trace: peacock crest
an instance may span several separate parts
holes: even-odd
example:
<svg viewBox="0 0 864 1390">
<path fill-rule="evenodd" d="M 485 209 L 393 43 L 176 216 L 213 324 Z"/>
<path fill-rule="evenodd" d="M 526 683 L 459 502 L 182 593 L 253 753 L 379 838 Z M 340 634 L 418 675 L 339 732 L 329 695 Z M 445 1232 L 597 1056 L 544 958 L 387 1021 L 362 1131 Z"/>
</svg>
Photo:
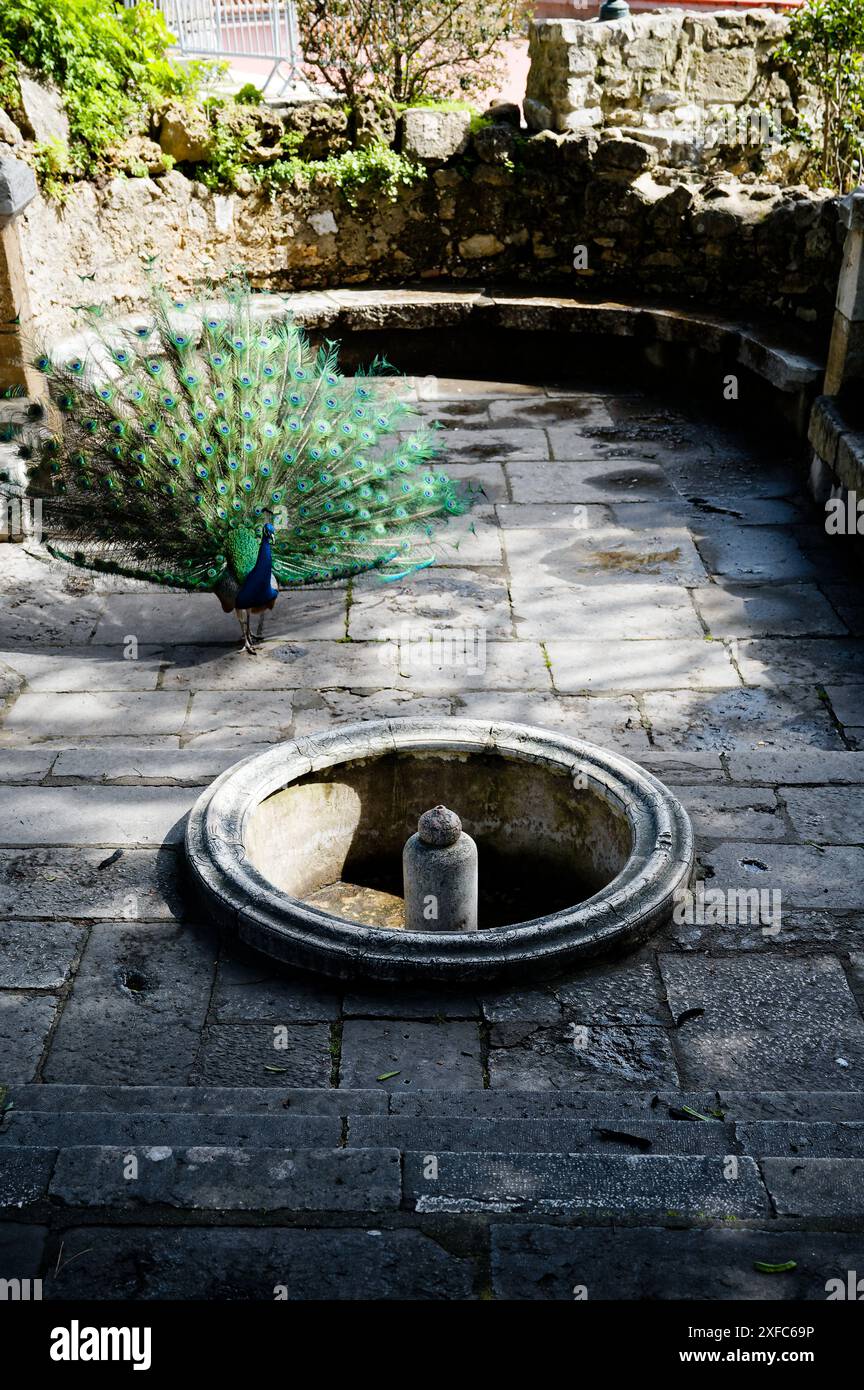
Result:
<svg viewBox="0 0 864 1390">
<path fill-rule="evenodd" d="M 256 565 L 264 523 L 272 523 L 272 574 L 281 586 L 330 581 L 377 567 L 385 577 L 400 577 L 433 562 L 442 526 L 468 510 L 472 497 L 438 468 L 440 431 L 421 422 L 406 385 L 386 362 L 377 358 L 365 373 L 350 377 L 339 373 L 337 344 L 327 341 L 316 351 L 288 313 L 264 313 L 244 278 L 235 275 L 191 303 L 176 302 L 162 287 L 152 288 L 149 316 L 140 323 L 103 325 L 95 314 L 80 356 L 39 351 L 34 364 L 46 376 L 57 419 L 48 414 L 24 442 L 30 458 L 30 491 L 46 496 L 51 553 L 89 568 L 104 569 L 186 590 L 215 590 L 243 582 Z"/>
</svg>

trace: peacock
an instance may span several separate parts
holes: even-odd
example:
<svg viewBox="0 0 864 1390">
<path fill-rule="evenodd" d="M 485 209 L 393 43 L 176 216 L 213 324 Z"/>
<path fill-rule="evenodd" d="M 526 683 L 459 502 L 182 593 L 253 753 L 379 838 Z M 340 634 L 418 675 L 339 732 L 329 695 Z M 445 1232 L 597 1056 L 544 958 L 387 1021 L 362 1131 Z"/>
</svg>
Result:
<svg viewBox="0 0 864 1390">
<path fill-rule="evenodd" d="M 440 529 L 471 508 L 473 493 L 435 465 L 441 451 L 439 428 L 419 421 L 405 382 L 383 358 L 353 377 L 340 374 L 338 344 L 328 339 L 316 350 L 287 310 L 267 313 L 243 275 L 233 274 L 189 302 L 177 301 L 159 284 L 152 284 L 147 318 L 105 325 L 95 308 L 79 355 L 38 351 L 33 364 L 46 376 L 52 408 L 31 407 L 17 425 L 28 464 L 30 493 L 43 497 L 51 555 L 88 569 L 105 571 L 182 590 L 211 591 L 240 624 L 245 652 L 256 652 L 250 616 L 273 607 L 279 588 L 349 578 L 372 568 L 395 580 L 435 562 Z"/>
</svg>

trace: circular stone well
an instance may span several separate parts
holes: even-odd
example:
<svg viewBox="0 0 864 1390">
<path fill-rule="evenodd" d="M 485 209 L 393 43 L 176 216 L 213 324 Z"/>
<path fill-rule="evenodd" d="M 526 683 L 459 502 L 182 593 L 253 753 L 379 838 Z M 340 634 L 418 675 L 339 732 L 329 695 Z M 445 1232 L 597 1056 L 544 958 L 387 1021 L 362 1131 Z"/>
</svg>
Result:
<svg viewBox="0 0 864 1390">
<path fill-rule="evenodd" d="M 287 964 L 341 978 L 465 982 L 553 973 L 573 962 L 634 944 L 670 917 L 676 890 L 687 887 L 693 868 L 693 837 L 688 817 L 678 801 L 656 778 L 629 760 L 589 743 L 511 722 L 395 720 L 366 721 L 277 746 L 228 770 L 204 792 L 189 815 L 185 849 L 194 882 L 210 916 L 251 946 Z M 479 929 L 475 932 L 407 932 L 402 920 L 402 849 L 422 813 L 441 802 L 456 811 L 479 851 Z"/>
</svg>

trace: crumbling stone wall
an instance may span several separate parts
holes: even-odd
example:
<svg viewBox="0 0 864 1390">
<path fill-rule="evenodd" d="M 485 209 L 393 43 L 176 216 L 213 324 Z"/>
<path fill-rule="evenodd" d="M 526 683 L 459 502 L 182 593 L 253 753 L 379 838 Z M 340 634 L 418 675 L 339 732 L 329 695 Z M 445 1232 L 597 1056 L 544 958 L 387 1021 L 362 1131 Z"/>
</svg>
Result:
<svg viewBox="0 0 864 1390">
<path fill-rule="evenodd" d="M 95 302 L 120 310 L 143 302 L 149 258 L 172 287 L 182 292 L 204 277 L 243 263 L 261 288 L 290 289 L 453 280 L 491 285 L 514 283 L 579 295 L 657 297 L 717 306 L 732 315 L 782 314 L 820 331 L 829 325 L 841 255 L 835 200 L 827 195 L 728 178 L 687 177 L 659 166 L 655 149 L 629 138 L 546 133 L 522 141 L 511 126 L 491 126 L 478 133 L 465 151 L 444 161 L 429 160 L 426 180 L 403 190 L 395 203 L 366 190 L 352 208 L 339 190 L 316 183 L 270 196 L 259 191 L 214 194 L 176 169 L 158 177 L 112 179 L 105 187 L 78 183 L 62 210 L 39 197 L 18 221 L 35 322 L 53 334 L 72 327 L 74 305 Z"/>
<path fill-rule="evenodd" d="M 215 125 L 191 108 L 169 105 L 116 154 L 116 176 L 69 184 L 62 208 L 39 196 L 15 222 L 16 246 L 35 326 L 51 338 L 71 330 L 83 305 L 100 305 L 113 314 L 143 303 L 149 265 L 178 293 L 241 264 L 259 287 L 279 290 L 444 281 L 522 287 L 583 296 L 692 302 L 742 317 L 783 316 L 826 341 L 842 251 L 835 198 L 765 169 L 705 167 L 699 150 L 686 153 L 695 115 L 718 102 L 749 102 L 757 91 L 783 105 L 792 100 L 792 87 L 768 58 L 785 26 L 783 18 L 763 11 L 742 14 L 651 14 L 612 24 L 548 20 L 534 25 L 525 130 L 517 106 L 495 106 L 480 123 L 463 109 L 412 110 L 384 122 L 374 102 L 349 120 L 341 106 L 317 102 L 283 111 L 225 108 Z M 217 124 L 252 126 L 245 157 L 263 168 L 280 156 L 284 129 L 299 137 L 302 158 L 315 161 L 374 140 L 391 144 L 423 167 L 425 178 L 401 187 L 394 202 L 368 184 L 345 193 L 326 174 L 267 189 L 244 166 L 232 191 L 212 192 L 197 176 Z M 64 119 L 58 95 L 36 88 L 28 94 L 28 131 L 0 121 L 0 151 L 30 162 L 37 127 Z"/>
<path fill-rule="evenodd" d="M 747 125 L 734 118 L 744 112 L 754 127 L 760 114 L 775 127 L 786 125 L 809 100 L 790 70 L 779 63 L 775 53 L 787 27 L 787 18 L 764 9 L 704 14 L 672 11 L 634 15 L 630 20 L 606 23 L 554 19 L 532 25 L 530 44 L 531 63 L 524 111 L 530 128 L 560 131 L 599 129 L 610 126 L 636 131 L 675 163 L 696 163 L 717 143 L 734 144 L 736 127 L 747 137 Z M 734 138 L 723 141 L 724 127 Z"/>
</svg>

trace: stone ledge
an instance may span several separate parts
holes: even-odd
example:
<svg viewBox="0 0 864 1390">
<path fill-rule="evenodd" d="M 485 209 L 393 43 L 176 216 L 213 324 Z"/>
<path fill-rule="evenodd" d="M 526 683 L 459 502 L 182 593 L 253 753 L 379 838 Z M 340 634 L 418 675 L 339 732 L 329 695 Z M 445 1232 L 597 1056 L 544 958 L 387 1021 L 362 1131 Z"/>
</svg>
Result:
<svg viewBox="0 0 864 1390">
<path fill-rule="evenodd" d="M 843 405 L 834 397 L 822 396 L 815 400 L 811 416 L 808 437 L 817 457 L 830 471 L 837 485 L 854 492 L 864 492 L 864 431 L 854 428 L 847 418 Z"/>
<path fill-rule="evenodd" d="M 788 343 L 780 339 L 776 325 L 745 322 L 709 312 L 658 303 L 583 299 L 574 296 L 499 294 L 476 288 L 376 290 L 340 289 L 311 294 L 262 295 L 259 304 L 262 314 L 277 314 L 289 309 L 307 329 L 334 333 L 406 330 L 413 331 L 470 326 L 492 330 L 551 331 L 632 339 L 642 344 L 658 342 L 721 353 L 743 365 L 782 393 L 815 392 L 824 371 L 824 363 L 803 349 L 793 335 Z M 65 338 L 56 347 L 57 356 L 82 353 L 97 340 L 86 332 Z M 140 313 L 127 320 L 141 323 Z"/>
</svg>

